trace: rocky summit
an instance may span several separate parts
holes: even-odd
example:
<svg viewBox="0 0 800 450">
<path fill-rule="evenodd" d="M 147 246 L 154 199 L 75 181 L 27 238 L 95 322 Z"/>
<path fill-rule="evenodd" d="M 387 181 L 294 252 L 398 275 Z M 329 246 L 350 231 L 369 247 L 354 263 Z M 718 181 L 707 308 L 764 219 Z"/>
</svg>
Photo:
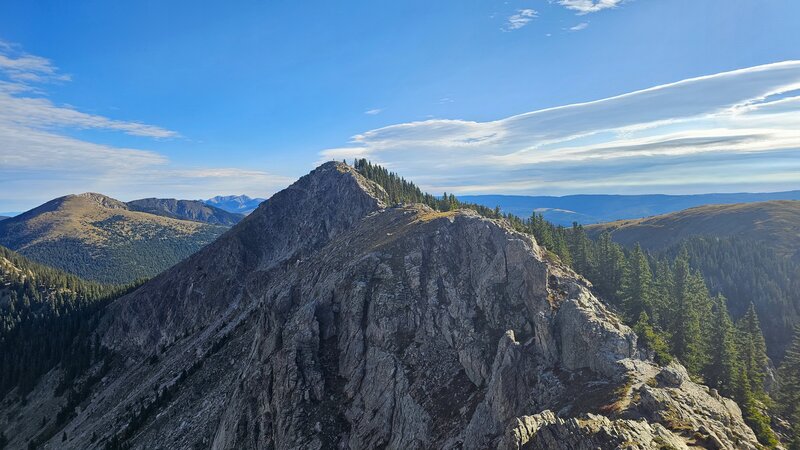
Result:
<svg viewBox="0 0 800 450">
<path fill-rule="evenodd" d="M 330 449 L 392 448 L 501 449 L 756 449 L 759 445 L 734 402 L 691 380 L 681 365 L 657 366 L 637 346 L 637 337 L 591 291 L 591 285 L 538 246 L 532 238 L 468 210 L 438 212 L 421 205 L 391 205 L 383 189 L 342 163 L 326 163 L 273 197 L 213 243 L 106 308 L 96 338 L 114 354 L 110 364 L 96 365 L 82 378 L 83 396 L 78 403 L 52 394 L 57 372 L 44 377 L 24 403 L 8 395 L 0 409 L 10 448 L 24 447 L 46 421 L 51 435 L 41 448 Z"/>
</svg>

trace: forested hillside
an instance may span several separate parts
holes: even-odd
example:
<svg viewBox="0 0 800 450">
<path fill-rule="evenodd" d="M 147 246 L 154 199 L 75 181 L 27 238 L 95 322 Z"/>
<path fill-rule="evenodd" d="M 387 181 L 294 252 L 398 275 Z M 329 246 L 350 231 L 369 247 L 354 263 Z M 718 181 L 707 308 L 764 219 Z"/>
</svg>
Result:
<svg viewBox="0 0 800 450">
<path fill-rule="evenodd" d="M 800 229 L 800 201 L 772 201 L 768 202 L 730 205 L 708 205 L 670 214 L 643 219 L 610 223 L 587 227 L 587 232 L 595 237 L 607 231 L 613 240 L 629 248 L 638 243 L 644 248 L 656 253 L 672 257 L 684 250 L 692 266 L 702 272 L 712 292 L 723 294 L 728 298 L 733 317 L 741 317 L 752 302 L 763 321 L 769 356 L 779 363 L 792 335 L 794 326 L 800 323 Z"/>
<path fill-rule="evenodd" d="M 0 245 L 0 398 L 12 388 L 18 388 L 17 394 L 22 397 L 35 385 L 39 377 L 58 364 L 64 368 L 63 386 L 69 386 L 71 378 L 88 366 L 92 361 L 103 357 L 103 352 L 99 345 L 88 339 L 98 320 L 98 313 L 108 301 L 129 290 L 138 283 L 125 286 L 103 285 L 83 280 L 73 275 L 33 262 Z"/>
<path fill-rule="evenodd" d="M 613 241 L 609 232 L 603 232 L 593 241 L 579 224 L 569 228 L 551 224 L 538 214 L 523 218 L 478 206 L 477 211 L 491 218 L 504 217 L 516 230 L 532 234 L 552 255 L 592 281 L 596 290 L 636 331 L 642 345 L 649 350 L 656 361 L 663 363 L 677 357 L 695 377 L 738 402 L 748 423 L 754 430 L 762 443 L 770 447 L 776 445 L 777 438 L 770 426 L 770 406 L 774 404 L 771 396 L 783 400 L 772 408 L 791 417 L 796 407 L 787 399 L 799 393 L 797 384 L 785 380 L 799 374 L 797 367 L 799 355 L 788 358 L 781 369 L 782 389 L 767 393 L 767 386 L 774 387 L 761 322 L 766 317 L 769 325 L 786 319 L 759 312 L 755 306 L 757 301 L 765 309 L 783 301 L 768 289 L 759 297 L 736 296 L 734 303 L 719 294 L 717 283 L 740 287 L 742 292 L 755 292 L 757 288 L 739 284 L 741 271 L 753 274 L 774 270 L 776 263 L 769 252 L 755 252 L 737 240 L 694 241 L 674 251 L 648 255 L 641 247 L 625 248 Z M 395 201 L 418 201 L 440 210 L 472 206 L 449 195 L 438 198 L 422 193 L 414 184 L 364 160 L 356 160 L 354 165 L 362 174 L 382 185 Z M 794 420 L 794 435 L 800 444 L 800 425 Z M 788 276 L 792 269 L 787 265 L 777 271 Z M 787 291 L 798 280 L 795 276 L 786 286 Z M 758 275 L 744 277 L 745 282 L 759 279 Z M 763 264 L 757 268 L 744 270 L 749 264 Z M 704 266 L 708 273 L 700 271 Z"/>
<path fill-rule="evenodd" d="M 105 283 L 126 283 L 142 277 L 150 277 L 173 265 L 212 241 L 229 227 L 166 217 L 132 210 L 124 203 L 99 194 L 82 194 L 61 197 L 20 215 L 0 222 L 0 244 L 40 263 L 63 270 L 89 280 Z"/>
</svg>

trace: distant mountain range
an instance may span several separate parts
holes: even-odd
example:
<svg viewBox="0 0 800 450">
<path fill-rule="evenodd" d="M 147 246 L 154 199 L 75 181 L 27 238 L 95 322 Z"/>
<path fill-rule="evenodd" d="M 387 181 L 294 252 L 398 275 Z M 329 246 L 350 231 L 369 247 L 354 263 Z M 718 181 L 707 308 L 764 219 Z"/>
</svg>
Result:
<svg viewBox="0 0 800 450">
<path fill-rule="evenodd" d="M 242 214 L 229 212 L 198 200 L 184 200 L 168 199 L 149 198 L 131 201 L 126 203 L 129 209 L 173 218 L 197 221 L 217 225 L 231 226 L 237 223 L 246 216 Z"/>
<path fill-rule="evenodd" d="M 549 221 L 559 225 L 570 226 L 574 221 L 586 225 L 628 219 L 640 218 L 673 212 L 701 205 L 747 203 L 774 200 L 800 200 L 800 190 L 782 192 L 766 193 L 735 193 L 684 195 L 574 195 L 558 197 L 550 196 L 485 195 L 459 196 L 462 201 L 480 204 L 493 208 L 498 205 L 502 210 L 523 217 L 528 217 L 535 211 L 542 214 Z"/>
<path fill-rule="evenodd" d="M 229 212 L 243 214 L 247 215 L 257 208 L 259 204 L 266 200 L 262 198 L 251 198 L 246 195 L 230 195 L 226 196 L 216 196 L 210 199 L 203 200 L 204 203 Z"/>
<path fill-rule="evenodd" d="M 87 193 L 61 197 L 14 217 L 0 221 L 0 244 L 9 248 L 32 260 L 72 273 L 86 279 L 107 283 L 122 283 L 156 275 L 211 242 L 229 228 L 221 224 L 221 217 L 231 222 L 235 219 L 223 211 L 190 204 L 149 199 L 139 202 L 132 202 L 134 206 L 100 194 Z M 210 223 L 184 218 L 192 214 L 196 217 L 217 221 Z M 141 211 L 136 209 L 149 209 L 155 213 Z"/>
</svg>

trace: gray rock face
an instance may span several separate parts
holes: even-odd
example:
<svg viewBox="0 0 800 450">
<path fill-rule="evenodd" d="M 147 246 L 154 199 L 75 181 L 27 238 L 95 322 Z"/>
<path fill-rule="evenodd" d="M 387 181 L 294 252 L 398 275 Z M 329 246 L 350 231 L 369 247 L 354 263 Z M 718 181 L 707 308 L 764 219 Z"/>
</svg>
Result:
<svg viewBox="0 0 800 450">
<path fill-rule="evenodd" d="M 657 449 L 667 448 L 676 450 L 688 448 L 685 442 L 658 423 L 620 419 L 614 420 L 599 415 L 589 414 L 582 418 L 563 419 L 558 417 L 549 410 L 532 416 L 524 416 L 516 419 L 501 440 L 499 448 L 510 449 L 541 450 L 567 448 L 578 450 L 587 450 L 621 448 L 634 450 Z"/>
<path fill-rule="evenodd" d="M 640 358 L 635 335 L 589 292 L 584 280 L 548 259 L 531 238 L 469 211 L 439 213 L 422 206 L 386 207 L 384 191 L 343 164 L 327 163 L 275 196 L 208 248 L 110 306 L 99 331 L 105 344 L 116 350 L 118 362 L 47 444 L 47 448 L 102 448 L 114 438 L 136 448 L 293 449 L 353 448 L 528 448 L 532 449 L 685 448 L 701 440 L 723 448 L 755 448 L 756 440 L 735 404 L 682 377 L 680 384 L 658 374 L 666 370 Z M 36 411 L 14 404 L 12 413 L 0 415 L 0 424 L 30 419 Z M 22 443 L 31 436 L 22 434 L 11 443 Z M 69 438 L 61 443 L 61 429 Z"/>
</svg>

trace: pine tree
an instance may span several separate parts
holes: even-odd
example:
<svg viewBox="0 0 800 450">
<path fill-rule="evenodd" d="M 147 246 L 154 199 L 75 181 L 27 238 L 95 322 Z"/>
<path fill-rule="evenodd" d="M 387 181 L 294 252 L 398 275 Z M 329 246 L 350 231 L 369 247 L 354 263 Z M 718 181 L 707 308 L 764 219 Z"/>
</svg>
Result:
<svg viewBox="0 0 800 450">
<path fill-rule="evenodd" d="M 747 376 L 747 372 L 743 364 L 739 366 L 737 389 L 734 398 L 739 405 L 742 411 L 742 415 L 746 423 L 753 431 L 760 443 L 764 445 L 768 448 L 775 448 L 778 443 L 777 438 L 770 426 L 770 417 L 764 413 L 762 409 L 750 388 L 751 383 Z"/>
<path fill-rule="evenodd" d="M 609 232 L 603 232 L 600 237 L 597 246 L 597 263 L 596 286 L 601 295 L 610 302 L 619 305 L 622 288 L 627 269 L 627 262 L 620 246 L 612 241 Z"/>
<path fill-rule="evenodd" d="M 704 338 L 701 326 L 701 315 L 700 300 L 701 294 L 696 291 L 699 287 L 696 279 L 691 274 L 686 254 L 682 253 L 675 261 L 672 274 L 671 293 L 671 308 L 674 313 L 674 318 L 671 324 L 672 346 L 673 354 L 678 357 L 690 373 L 696 375 L 700 372 L 703 366 L 704 354 Z"/>
<path fill-rule="evenodd" d="M 659 364 L 665 365 L 670 363 L 672 358 L 669 352 L 669 346 L 661 335 L 654 329 L 646 312 L 641 312 L 638 320 L 633 328 L 639 340 L 639 344 L 644 348 L 652 352 L 654 361 Z"/>
<path fill-rule="evenodd" d="M 667 261 L 663 259 L 655 262 L 654 277 L 654 282 L 652 286 L 651 293 L 652 312 L 651 317 L 652 322 L 660 326 L 661 330 L 671 330 L 672 322 L 672 317 L 674 314 L 672 296 L 673 289 L 672 285 L 673 279 L 672 272 Z"/>
<path fill-rule="evenodd" d="M 759 396 L 763 395 L 765 374 L 766 369 L 768 365 L 768 358 L 766 352 L 766 345 L 754 304 L 751 302 L 748 311 L 737 323 L 737 343 L 740 353 L 740 359 L 745 367 L 750 384 L 750 389 Z"/>
<path fill-rule="evenodd" d="M 795 330 L 795 334 L 792 342 L 786 353 L 779 370 L 779 383 L 778 401 L 781 413 L 792 425 L 790 450 L 800 450 L 800 325 Z"/>
<path fill-rule="evenodd" d="M 714 301 L 713 320 L 710 324 L 711 333 L 708 351 L 710 358 L 704 372 L 704 377 L 707 384 L 718 389 L 723 395 L 730 396 L 735 394 L 739 377 L 737 363 L 738 353 L 736 345 L 736 332 L 729 314 L 724 297 L 718 296 Z"/>
<path fill-rule="evenodd" d="M 574 221 L 570 231 L 568 242 L 573 261 L 573 267 L 576 272 L 586 277 L 590 276 L 592 269 L 592 265 L 590 261 L 590 243 L 583 226 Z"/>
<path fill-rule="evenodd" d="M 572 258 L 568 243 L 564 232 L 563 227 L 559 227 L 554 234 L 554 246 L 553 251 L 558 255 L 560 259 L 565 265 L 570 266 L 572 265 Z"/>
<path fill-rule="evenodd" d="M 639 244 L 637 243 L 631 256 L 628 264 L 629 270 L 623 284 L 623 304 L 624 310 L 630 321 L 640 317 L 643 312 L 648 312 L 652 313 L 651 293 L 652 289 L 652 273 L 648 261 Z"/>
</svg>

